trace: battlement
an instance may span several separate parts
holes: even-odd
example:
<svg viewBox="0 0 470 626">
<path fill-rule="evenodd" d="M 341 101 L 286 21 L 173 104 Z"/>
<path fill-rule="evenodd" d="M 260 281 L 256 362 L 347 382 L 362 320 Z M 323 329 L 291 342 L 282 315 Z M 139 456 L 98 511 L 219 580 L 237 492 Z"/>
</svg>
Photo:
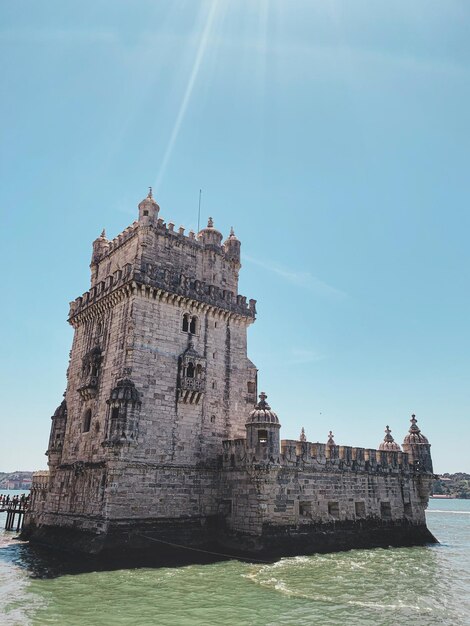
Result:
<svg viewBox="0 0 470 626">
<path fill-rule="evenodd" d="M 217 243 L 212 240 L 205 241 L 204 233 L 206 229 L 197 234 L 191 229 L 186 236 L 184 225 L 175 230 L 175 223 L 171 222 L 166 223 L 162 218 L 158 218 L 155 224 L 141 224 L 136 220 L 115 237 L 111 240 L 103 239 L 103 245 L 99 253 L 95 256 L 94 261 L 99 262 L 105 259 L 121 246 L 138 233 L 139 229 L 153 232 L 158 235 L 161 235 L 178 243 L 178 245 L 201 251 L 208 249 L 222 256 L 226 257 L 226 261 L 233 261 L 234 259 L 228 248 L 227 243 Z"/>
<path fill-rule="evenodd" d="M 117 270 L 98 283 L 88 291 L 70 303 L 69 318 L 70 323 L 79 314 L 111 294 L 126 286 L 132 289 L 139 287 L 152 289 L 155 298 L 163 293 L 188 298 L 248 319 L 254 320 L 256 316 L 256 300 L 250 299 L 247 304 L 247 297 L 208 283 L 187 277 L 183 273 L 177 272 L 151 264 L 139 270 L 133 269 L 132 263 L 128 263 L 121 269 Z"/>
<path fill-rule="evenodd" d="M 311 466 L 316 469 L 335 469 L 343 471 L 360 471 L 368 473 L 384 472 L 389 473 L 397 473 L 403 471 L 413 471 L 414 467 L 409 461 L 409 454 L 399 451 L 385 451 L 348 446 L 332 445 L 316 442 L 311 442 L 295 440 L 282 440 L 279 460 L 279 464 L 284 467 Z M 237 439 L 223 441 L 223 462 L 225 467 L 235 467 L 247 464 L 256 464 L 259 460 L 254 452 L 249 455 L 246 444 L 246 439 Z"/>
<path fill-rule="evenodd" d="M 109 241 L 107 251 L 101 258 L 104 258 L 110 254 L 136 234 L 139 224 L 136 220 L 132 224 L 125 229 L 113 239 Z"/>
</svg>

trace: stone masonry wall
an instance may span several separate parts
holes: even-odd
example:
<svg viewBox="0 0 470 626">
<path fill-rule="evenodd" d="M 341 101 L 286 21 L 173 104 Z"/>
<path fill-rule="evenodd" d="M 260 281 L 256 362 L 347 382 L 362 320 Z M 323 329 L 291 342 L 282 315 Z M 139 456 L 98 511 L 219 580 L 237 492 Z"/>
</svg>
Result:
<svg viewBox="0 0 470 626">
<path fill-rule="evenodd" d="M 229 530 L 261 536 L 264 524 L 289 527 L 315 523 L 329 523 L 348 520 L 352 521 L 370 519 L 393 521 L 406 520 L 415 524 L 425 524 L 424 510 L 427 503 L 421 498 L 419 480 L 414 476 L 400 474 L 392 475 L 373 475 L 360 472 L 316 471 L 306 468 L 301 469 L 282 467 L 261 468 L 247 467 L 242 470 L 226 471 L 221 492 L 227 500 L 232 500 L 231 513 L 227 518 Z"/>
</svg>

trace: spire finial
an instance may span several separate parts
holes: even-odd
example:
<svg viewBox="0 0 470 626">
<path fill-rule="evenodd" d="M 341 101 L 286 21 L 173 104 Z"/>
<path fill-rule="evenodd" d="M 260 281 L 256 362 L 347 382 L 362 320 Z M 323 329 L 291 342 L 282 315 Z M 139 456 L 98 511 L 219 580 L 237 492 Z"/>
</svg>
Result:
<svg viewBox="0 0 470 626">
<path fill-rule="evenodd" d="M 207 227 L 209 228 L 213 228 L 214 224 L 213 223 L 213 219 L 214 218 L 210 217 L 209 216 L 208 223 Z"/>
<path fill-rule="evenodd" d="M 308 441 L 306 436 L 304 426 L 303 428 L 302 426 L 301 431 L 299 438 L 299 441 L 304 442 Z"/>
<path fill-rule="evenodd" d="M 234 229 L 232 225 L 230 231 L 230 236 L 233 237 L 235 237 Z"/>
<path fill-rule="evenodd" d="M 385 436 L 384 441 L 393 441 L 393 438 L 391 434 L 391 431 L 388 425 L 387 424 L 385 431 Z"/>
<path fill-rule="evenodd" d="M 382 451 L 400 451 L 401 449 L 399 445 L 395 441 L 391 433 L 391 428 L 387 424 L 385 431 L 385 436 L 383 441 L 379 445 L 378 449 Z"/>
<path fill-rule="evenodd" d="M 100 236 L 102 237 L 100 238 L 106 238 L 106 232 L 104 227 L 103 229 Z"/>
<path fill-rule="evenodd" d="M 148 195 L 147 197 L 152 199 L 153 197 L 153 193 L 152 186 L 150 186 L 149 189 Z"/>
<path fill-rule="evenodd" d="M 335 444 L 333 432 L 330 429 L 328 437 L 327 445 L 331 446 L 335 446 L 337 444 Z"/>
<path fill-rule="evenodd" d="M 420 432 L 420 430 L 417 424 L 417 420 L 415 414 L 412 414 L 411 419 L 410 418 L 411 425 L 409 431 L 410 432 Z"/>
</svg>

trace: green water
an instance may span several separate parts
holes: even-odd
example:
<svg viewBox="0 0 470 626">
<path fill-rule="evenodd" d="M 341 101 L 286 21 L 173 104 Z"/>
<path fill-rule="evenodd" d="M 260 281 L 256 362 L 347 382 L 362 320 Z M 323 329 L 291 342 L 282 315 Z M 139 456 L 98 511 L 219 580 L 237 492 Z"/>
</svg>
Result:
<svg viewBox="0 0 470 626">
<path fill-rule="evenodd" d="M 210 625 L 355 625 L 394 626 L 405 623 L 415 626 L 446 625 L 453 626 L 470 625 L 470 501 L 453 500 L 449 501 L 431 501 L 427 523 L 442 545 L 416 548 L 361 550 L 335 554 L 283 559 L 273 564 L 252 564 L 235 561 L 161 569 L 134 569 L 66 575 L 47 579 L 31 578 L 34 562 L 27 546 L 11 543 L 11 538 L 4 533 L 0 537 L 0 624 L 5 625 L 82 625 L 187 626 Z"/>
</svg>

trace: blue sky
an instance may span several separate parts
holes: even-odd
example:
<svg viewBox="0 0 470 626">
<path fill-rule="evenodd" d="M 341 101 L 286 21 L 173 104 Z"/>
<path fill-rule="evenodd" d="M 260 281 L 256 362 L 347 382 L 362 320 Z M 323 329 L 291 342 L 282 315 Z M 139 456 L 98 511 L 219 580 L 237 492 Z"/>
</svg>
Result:
<svg viewBox="0 0 470 626">
<path fill-rule="evenodd" d="M 203 188 L 202 213 L 226 234 L 232 224 L 242 243 L 241 293 L 258 300 L 258 320 L 249 332 L 249 354 L 260 370 L 259 381 L 281 419 L 283 438 L 296 438 L 303 425 L 310 440 L 324 442 L 331 427 L 339 444 L 377 447 L 387 423 L 399 442 L 405 434 L 413 411 L 431 442 L 436 471 L 470 471 L 469 382 L 470 177 L 468 173 L 470 124 L 470 5 L 466 2 L 349 2 L 285 0 L 160 0 L 129 2 L 105 0 L 79 4 L 47 1 L 2 4 L 0 9 L 1 123 L 0 199 L 2 230 L 1 378 L 2 382 L 0 470 L 44 468 L 51 414 L 62 398 L 72 331 L 66 322 L 68 302 L 88 289 L 91 243 L 104 226 L 113 237 L 137 217 L 136 205 L 152 184 L 164 219 L 195 229 L 199 188 Z"/>
</svg>

